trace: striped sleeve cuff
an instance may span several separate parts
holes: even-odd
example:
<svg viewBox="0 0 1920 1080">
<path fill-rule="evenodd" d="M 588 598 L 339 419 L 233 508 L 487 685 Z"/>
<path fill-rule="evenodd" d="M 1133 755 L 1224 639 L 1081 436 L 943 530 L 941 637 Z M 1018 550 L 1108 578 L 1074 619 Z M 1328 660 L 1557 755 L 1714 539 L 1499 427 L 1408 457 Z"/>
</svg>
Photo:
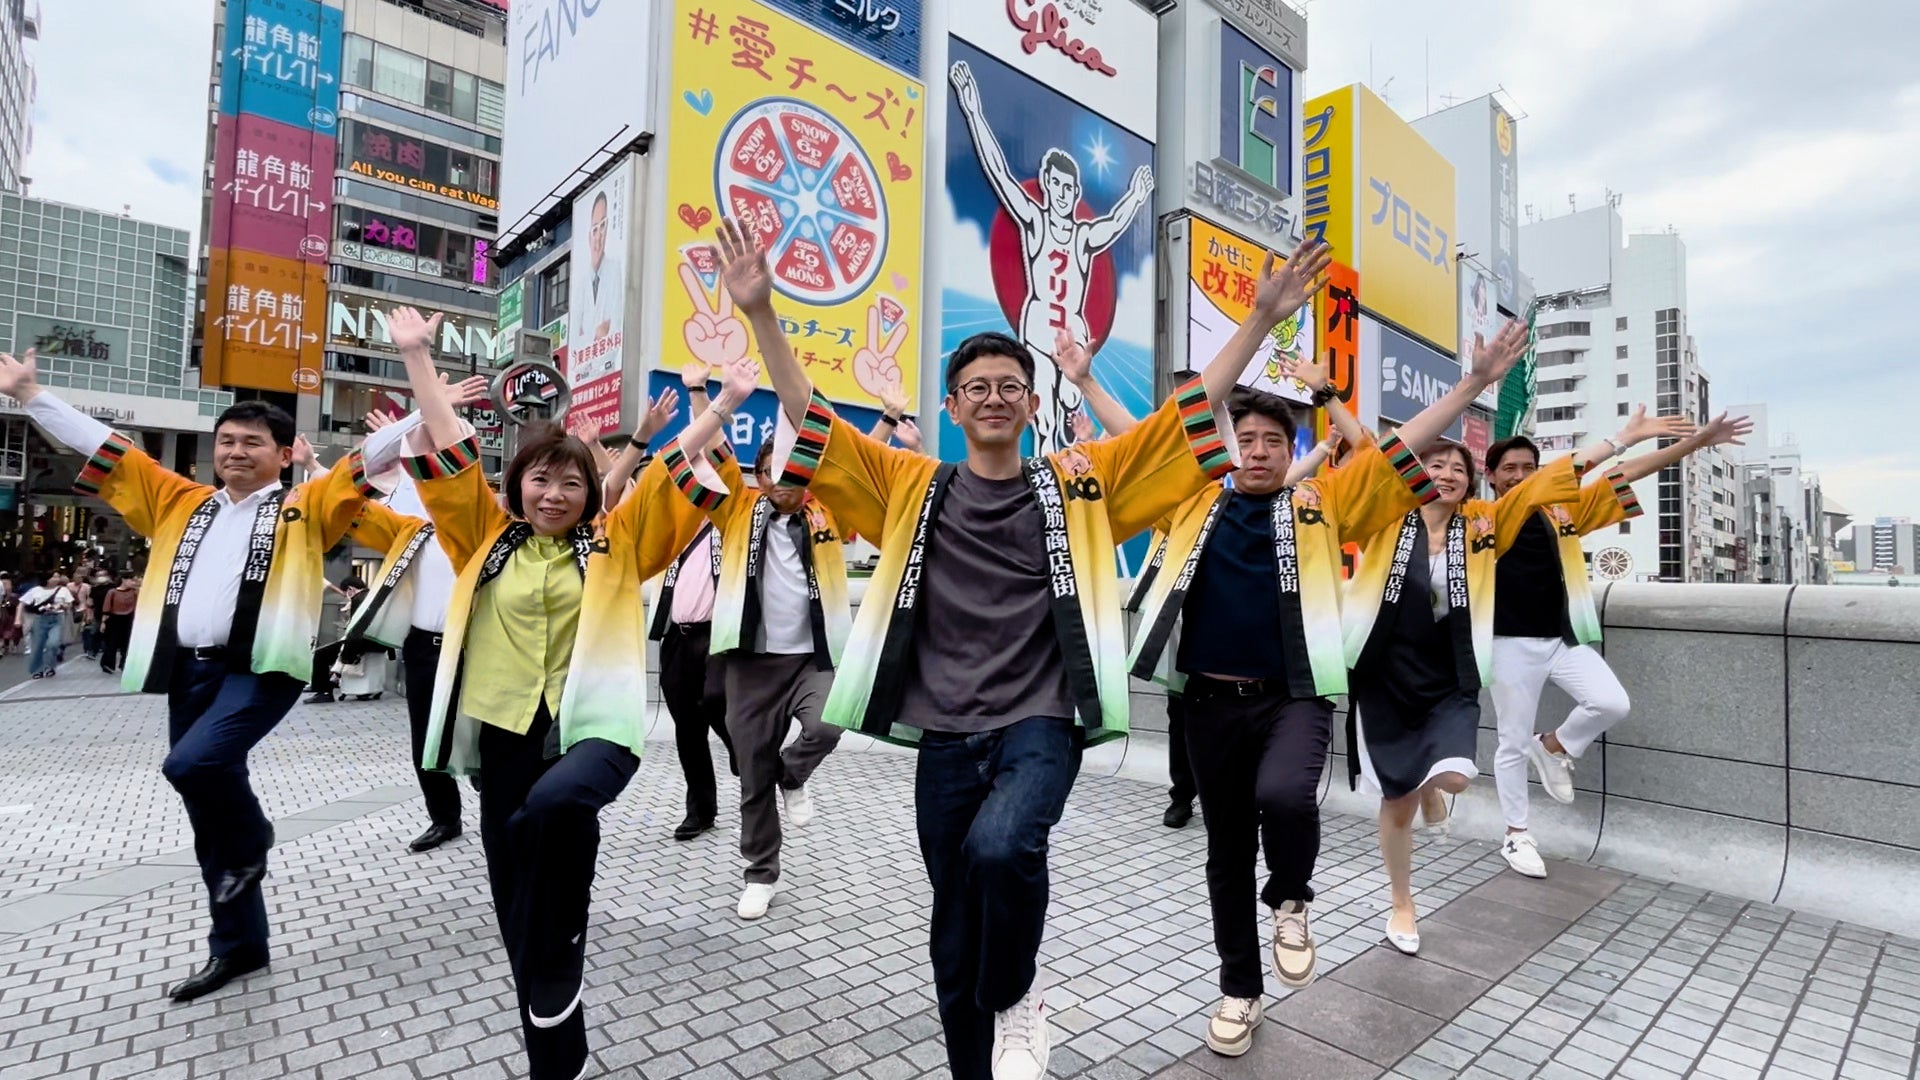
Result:
<svg viewBox="0 0 1920 1080">
<path fill-rule="evenodd" d="M 1641 516 L 1644 512 L 1630 482 L 1619 469 L 1606 473 L 1605 478 L 1612 488 L 1627 520 Z"/>
<path fill-rule="evenodd" d="M 1202 378 L 1197 376 L 1175 389 L 1174 395 L 1188 444 L 1198 463 L 1210 480 L 1220 480 L 1234 468 L 1233 452 L 1226 441 L 1220 418 L 1206 392 Z"/>
<path fill-rule="evenodd" d="M 701 511 L 708 512 L 717 508 L 729 493 L 714 467 L 717 457 L 712 451 L 698 459 L 690 458 L 677 437 L 662 455 L 662 464 L 675 486 Z"/>
<path fill-rule="evenodd" d="M 784 461 L 780 461 L 780 447 L 776 444 L 776 466 L 780 468 L 779 485 L 789 487 L 805 487 L 810 485 L 827 448 L 835 413 L 827 399 L 816 388 L 811 395 L 806 412 L 793 436 L 792 445 L 786 449 Z M 786 424 L 784 408 L 780 423 Z"/>
<path fill-rule="evenodd" d="M 79 473 L 73 485 L 73 490 L 82 495 L 97 496 L 101 485 L 134 446 L 130 437 L 117 431 L 112 433 L 94 452 Z"/>
<path fill-rule="evenodd" d="M 357 492 L 365 498 L 378 500 L 386 494 L 371 482 L 366 467 L 365 457 L 362 450 L 356 449 L 350 452 L 346 460 L 334 468 L 344 467 L 349 470 L 352 484 Z"/>
<path fill-rule="evenodd" d="M 1438 491 L 1418 457 L 1395 432 L 1389 432 L 1380 439 L 1377 445 L 1387 461 L 1407 487 L 1423 505 L 1438 498 Z"/>
<path fill-rule="evenodd" d="M 1580 480 L 1589 469 L 1589 465 L 1577 454 L 1572 456 L 1571 463 L 1574 477 L 1576 481 Z"/>
<path fill-rule="evenodd" d="M 425 481 L 443 479 L 453 476 L 477 463 L 480 457 L 480 449 L 477 437 L 471 435 L 459 442 L 431 453 L 405 458 L 406 471 L 417 481 Z"/>
</svg>

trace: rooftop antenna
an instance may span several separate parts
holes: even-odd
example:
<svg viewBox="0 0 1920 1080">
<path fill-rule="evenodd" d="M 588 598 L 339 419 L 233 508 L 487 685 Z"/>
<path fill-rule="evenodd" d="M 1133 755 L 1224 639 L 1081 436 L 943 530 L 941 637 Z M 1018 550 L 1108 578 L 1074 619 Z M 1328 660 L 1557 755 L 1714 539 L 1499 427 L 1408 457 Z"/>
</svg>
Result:
<svg viewBox="0 0 1920 1080">
<path fill-rule="evenodd" d="M 1569 193 L 1567 197 L 1570 208 L 1573 211 L 1577 211 L 1577 205 L 1575 193 Z"/>
</svg>

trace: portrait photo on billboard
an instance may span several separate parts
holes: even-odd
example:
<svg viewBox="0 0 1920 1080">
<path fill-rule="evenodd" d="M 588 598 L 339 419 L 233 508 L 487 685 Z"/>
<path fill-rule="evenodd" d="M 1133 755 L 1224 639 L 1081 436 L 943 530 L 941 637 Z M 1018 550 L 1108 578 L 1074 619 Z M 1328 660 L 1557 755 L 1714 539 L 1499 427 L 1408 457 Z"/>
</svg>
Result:
<svg viewBox="0 0 1920 1080">
<path fill-rule="evenodd" d="M 1473 264 L 1462 260 L 1458 265 L 1461 296 L 1460 341 L 1457 355 L 1461 372 L 1469 374 L 1473 373 L 1475 358 L 1481 349 L 1495 338 L 1508 319 L 1496 306 L 1497 285 L 1494 277 Z M 1496 408 L 1499 389 L 1497 385 L 1486 388 L 1476 400 L 1486 409 Z"/>
<path fill-rule="evenodd" d="M 972 333 L 1007 332 L 1034 352 L 1036 393 L 1042 398 L 1035 425 L 1038 450 L 1059 448 L 1071 442 L 1070 419 L 1082 404 L 1080 392 L 1061 378 L 1052 361 L 1057 331 L 1065 330 L 1092 351 L 1094 374 L 1122 405 L 1139 416 L 1151 408 L 1154 293 L 1153 145 L 1130 131 L 955 37 L 950 50 L 947 138 L 945 246 L 941 351 L 943 358 Z"/>
<path fill-rule="evenodd" d="M 618 422 L 624 338 L 628 231 L 632 219 L 631 162 L 624 160 L 580 194 L 573 204 L 573 247 L 571 252 L 568 359 L 564 373 L 574 396 L 568 424 L 574 427 L 596 419 L 604 425 Z"/>
</svg>

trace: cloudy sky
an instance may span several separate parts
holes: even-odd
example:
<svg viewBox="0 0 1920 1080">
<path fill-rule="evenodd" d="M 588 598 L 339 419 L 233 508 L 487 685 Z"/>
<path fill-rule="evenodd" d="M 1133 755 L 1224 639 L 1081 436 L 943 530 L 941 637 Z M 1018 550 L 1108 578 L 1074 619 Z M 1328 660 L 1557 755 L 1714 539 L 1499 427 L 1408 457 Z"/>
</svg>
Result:
<svg viewBox="0 0 1920 1080">
<path fill-rule="evenodd" d="M 1859 517 L 1894 514 L 1920 518 L 1920 465 L 1912 449 L 1920 419 L 1920 56 L 1920 5 L 1908 0 L 1859 0 L 1842 6 L 1774 0 L 1612 0 L 1600 4 L 1554 0 L 1310 0 L 1310 94 L 1366 80 L 1408 117 L 1503 86 L 1521 110 L 1521 202 L 1560 210 L 1569 193 L 1594 206 L 1608 188 L 1621 193 L 1628 231 L 1677 228 L 1689 249 L 1690 324 L 1720 403 L 1767 401 L 1776 441 L 1791 434 L 1828 489 Z M 32 47 L 39 73 L 36 143 L 28 167 L 41 196 L 106 208 L 130 205 L 137 216 L 190 228 L 197 226 L 212 14 L 211 0 L 43 0 L 43 40 Z"/>
</svg>

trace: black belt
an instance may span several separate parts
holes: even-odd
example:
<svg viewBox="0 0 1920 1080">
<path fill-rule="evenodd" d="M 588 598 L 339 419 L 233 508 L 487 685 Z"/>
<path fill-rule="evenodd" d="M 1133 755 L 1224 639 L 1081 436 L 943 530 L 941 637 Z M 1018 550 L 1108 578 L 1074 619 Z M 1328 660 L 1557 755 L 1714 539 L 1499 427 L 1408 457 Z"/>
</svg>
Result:
<svg viewBox="0 0 1920 1080">
<path fill-rule="evenodd" d="M 409 627 L 408 641 L 412 642 L 427 638 L 427 643 L 436 648 L 441 647 L 444 640 L 444 633 L 432 631 L 417 627 Z"/>
<path fill-rule="evenodd" d="M 710 621 L 684 623 L 680 622 L 670 622 L 668 626 L 669 631 L 677 631 L 683 634 L 689 634 L 697 632 L 709 632 L 711 625 Z"/>
<path fill-rule="evenodd" d="M 217 646 L 195 647 L 184 650 L 190 658 L 197 661 L 216 661 L 225 659 L 228 651 L 226 645 L 215 645 Z"/>
<path fill-rule="evenodd" d="M 1204 700 L 1222 698 L 1236 698 L 1243 699 L 1258 698 L 1276 694 L 1285 695 L 1288 690 L 1285 680 L 1278 678 L 1269 679 L 1227 680 L 1198 675 L 1189 676 L 1181 693 L 1187 700 Z"/>
</svg>

